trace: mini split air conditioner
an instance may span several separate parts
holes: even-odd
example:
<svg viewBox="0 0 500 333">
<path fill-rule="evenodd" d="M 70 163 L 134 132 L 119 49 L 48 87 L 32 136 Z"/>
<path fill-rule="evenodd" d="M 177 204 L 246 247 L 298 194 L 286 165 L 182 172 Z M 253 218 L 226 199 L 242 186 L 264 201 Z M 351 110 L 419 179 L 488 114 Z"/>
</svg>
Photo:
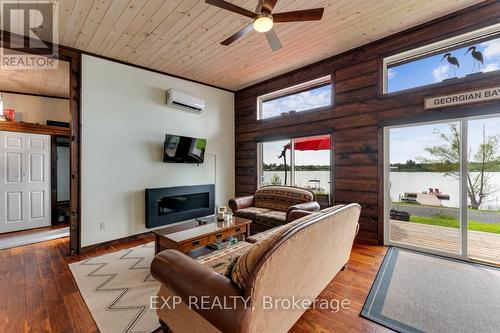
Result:
<svg viewBox="0 0 500 333">
<path fill-rule="evenodd" d="M 173 89 L 169 89 L 167 92 L 167 105 L 179 109 L 186 111 L 194 112 L 196 113 L 200 113 L 204 110 L 205 106 L 205 100 L 189 95 Z"/>
</svg>

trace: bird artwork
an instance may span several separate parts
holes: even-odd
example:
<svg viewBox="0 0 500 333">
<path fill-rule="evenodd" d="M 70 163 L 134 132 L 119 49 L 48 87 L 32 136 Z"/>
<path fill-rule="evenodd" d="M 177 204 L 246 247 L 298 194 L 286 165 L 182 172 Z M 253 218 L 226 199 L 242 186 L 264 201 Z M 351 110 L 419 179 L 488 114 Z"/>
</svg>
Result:
<svg viewBox="0 0 500 333">
<path fill-rule="evenodd" d="M 465 55 L 470 52 L 474 60 L 473 63 L 472 73 L 476 72 L 475 71 L 476 63 L 478 67 L 478 70 L 476 71 L 480 72 L 481 71 L 481 67 L 484 63 L 483 55 L 481 51 L 477 51 L 476 46 L 471 46 L 466 52 L 464 55 Z"/>
<path fill-rule="evenodd" d="M 448 72 L 448 78 L 450 78 L 451 71 L 453 71 L 453 74 L 455 78 L 456 76 L 456 71 L 455 67 L 460 68 L 460 66 L 459 62 L 457 58 L 452 56 L 451 53 L 446 53 L 441 60 L 442 62 L 445 58 L 447 61 L 451 66 Z"/>
</svg>

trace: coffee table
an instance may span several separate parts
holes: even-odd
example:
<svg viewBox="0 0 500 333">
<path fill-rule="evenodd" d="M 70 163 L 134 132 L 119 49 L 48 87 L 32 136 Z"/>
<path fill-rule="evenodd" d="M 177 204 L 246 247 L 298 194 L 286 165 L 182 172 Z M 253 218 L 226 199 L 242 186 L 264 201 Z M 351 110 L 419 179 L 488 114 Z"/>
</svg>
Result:
<svg viewBox="0 0 500 333">
<path fill-rule="evenodd" d="M 173 231 L 171 227 L 154 230 L 155 238 L 155 254 L 167 249 L 174 249 L 186 253 L 209 244 L 216 241 L 235 236 L 241 236 L 246 237 L 250 236 L 250 226 L 252 220 L 237 217 L 233 217 L 232 221 L 215 221 L 215 217 L 211 217 L 207 219 L 207 224 L 196 226 L 183 230 L 177 231 Z"/>
</svg>

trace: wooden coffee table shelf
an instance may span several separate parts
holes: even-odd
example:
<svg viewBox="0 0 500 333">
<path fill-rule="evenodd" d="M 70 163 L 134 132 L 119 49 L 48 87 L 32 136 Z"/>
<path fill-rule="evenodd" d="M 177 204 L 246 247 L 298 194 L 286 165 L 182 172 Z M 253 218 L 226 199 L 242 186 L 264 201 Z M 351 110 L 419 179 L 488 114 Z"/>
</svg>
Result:
<svg viewBox="0 0 500 333">
<path fill-rule="evenodd" d="M 204 246 L 216 241 L 225 239 L 229 237 L 239 236 L 250 237 L 250 227 L 252 220 L 235 217 L 231 222 L 223 222 L 215 221 L 212 217 L 207 224 L 193 227 L 188 229 L 174 232 L 168 227 L 153 231 L 155 235 L 155 254 L 167 249 L 174 249 L 186 253 Z"/>
</svg>

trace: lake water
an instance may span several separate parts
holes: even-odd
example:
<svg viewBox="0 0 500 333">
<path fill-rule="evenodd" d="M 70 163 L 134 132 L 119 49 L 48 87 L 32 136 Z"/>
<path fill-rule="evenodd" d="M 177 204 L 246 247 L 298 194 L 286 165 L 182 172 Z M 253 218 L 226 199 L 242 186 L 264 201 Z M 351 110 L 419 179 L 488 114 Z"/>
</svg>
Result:
<svg viewBox="0 0 500 333">
<path fill-rule="evenodd" d="M 390 172 L 390 190 L 391 200 L 398 201 L 399 195 L 403 196 L 405 192 L 419 192 L 428 191 L 429 188 L 438 188 L 440 192 L 450 195 L 450 200 L 441 201 L 443 206 L 454 207 L 458 207 L 460 198 L 459 191 L 459 181 L 443 173 L 429 172 Z M 496 188 L 496 192 L 485 198 L 480 208 L 483 209 L 496 210 L 500 210 L 500 172 L 489 173 L 491 177 L 489 183 Z"/>
<path fill-rule="evenodd" d="M 314 182 L 308 182 L 311 180 L 319 180 L 319 186 L 325 190 L 325 194 L 330 192 L 330 171 L 295 171 L 295 186 L 304 187 L 312 186 L 316 186 Z M 264 183 L 269 183 L 275 174 L 281 179 L 282 183 L 284 182 L 284 171 L 264 171 Z M 290 172 L 288 172 L 288 182 L 290 182 Z"/>
<path fill-rule="evenodd" d="M 453 207 L 458 207 L 459 199 L 459 181 L 447 176 L 443 173 L 425 172 L 390 172 L 391 187 L 390 194 L 392 200 L 397 201 L 400 195 L 404 195 L 405 192 L 419 192 L 426 191 L 430 188 L 437 188 L 443 193 L 450 195 L 450 200 L 441 202 L 444 206 Z M 317 179 L 320 181 L 320 187 L 324 188 L 327 194 L 329 191 L 330 171 L 296 171 L 296 186 L 307 187 L 310 180 Z M 491 173 L 490 184 L 496 187 L 496 192 L 485 200 L 480 209 L 500 210 L 500 172 Z M 274 171 L 264 171 L 265 182 L 269 182 L 273 175 L 278 175 L 284 182 L 284 172 Z M 290 173 L 287 178 L 290 179 Z"/>
</svg>

